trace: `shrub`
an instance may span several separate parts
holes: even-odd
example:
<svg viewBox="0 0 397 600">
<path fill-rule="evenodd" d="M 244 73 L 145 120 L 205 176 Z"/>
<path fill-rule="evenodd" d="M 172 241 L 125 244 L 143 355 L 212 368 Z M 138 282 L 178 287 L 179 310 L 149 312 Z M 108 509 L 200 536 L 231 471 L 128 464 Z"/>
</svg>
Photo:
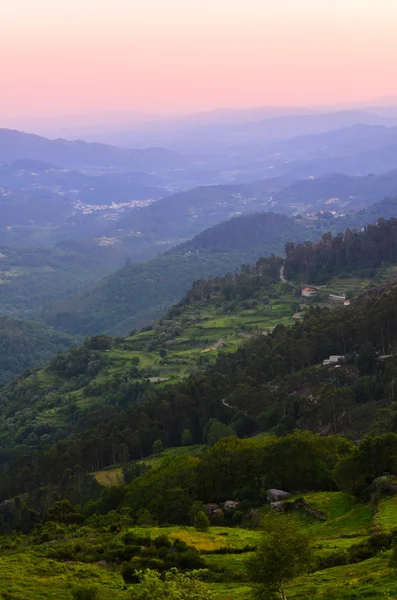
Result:
<svg viewBox="0 0 397 600">
<path fill-rule="evenodd" d="M 244 512 L 239 510 L 236 510 L 234 513 L 232 518 L 234 523 L 239 524 L 240 524 L 244 516 Z"/>
<path fill-rule="evenodd" d="M 191 432 L 189 429 L 185 429 L 182 434 L 181 439 L 181 445 L 184 446 L 191 446 L 193 443 L 193 437 Z"/>
<path fill-rule="evenodd" d="M 332 568 L 332 567 L 345 565 L 349 563 L 350 556 L 348 551 L 344 549 L 337 549 L 326 557 L 320 558 L 316 564 L 316 568 L 319 570 L 323 569 Z"/>
<path fill-rule="evenodd" d="M 201 558 L 198 552 L 194 549 L 189 549 L 188 551 L 175 554 L 173 560 L 174 565 L 183 571 L 188 570 L 205 569 L 207 566 L 206 562 Z"/>
<path fill-rule="evenodd" d="M 158 439 L 154 441 L 152 451 L 153 455 L 161 455 L 164 449 L 164 446 L 162 440 Z"/>
<path fill-rule="evenodd" d="M 194 524 L 195 528 L 199 531 L 205 532 L 209 530 L 210 524 L 209 518 L 207 516 L 203 511 L 199 511 L 194 518 Z"/>
<path fill-rule="evenodd" d="M 174 540 L 173 544 L 173 548 L 174 548 L 176 552 L 183 552 L 188 550 L 189 548 L 189 546 L 183 541 L 177 538 L 177 539 Z"/>
<path fill-rule="evenodd" d="M 99 591 L 97 587 L 85 585 L 83 586 L 76 586 L 72 588 L 72 596 L 73 600 L 99 600 Z"/>
<path fill-rule="evenodd" d="M 137 513 L 136 520 L 136 524 L 139 526 L 145 527 L 149 527 L 155 524 L 152 516 L 149 510 L 144 508 L 141 508 Z"/>
<path fill-rule="evenodd" d="M 158 548 L 169 548 L 173 545 L 172 544 L 168 537 L 164 534 L 160 535 L 154 539 L 154 545 Z"/>
</svg>

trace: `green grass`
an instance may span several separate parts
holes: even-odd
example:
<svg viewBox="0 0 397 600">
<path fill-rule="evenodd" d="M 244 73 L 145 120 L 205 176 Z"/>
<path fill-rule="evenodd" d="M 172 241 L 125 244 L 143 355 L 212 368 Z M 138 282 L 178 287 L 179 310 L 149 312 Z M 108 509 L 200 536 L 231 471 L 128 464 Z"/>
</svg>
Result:
<svg viewBox="0 0 397 600">
<path fill-rule="evenodd" d="M 289 600 L 307 600 L 311 599 L 326 600 L 354 600 L 358 599 L 387 600 L 395 600 L 397 596 L 397 573 L 388 567 L 387 556 L 386 552 L 382 557 L 370 559 L 356 564 L 333 568 L 317 572 L 294 580 L 287 588 L 287 595 Z"/>
<path fill-rule="evenodd" d="M 369 530 L 373 525 L 375 510 L 373 506 L 362 503 L 353 503 L 346 494 L 339 492 L 314 492 L 316 493 L 302 494 L 290 497 L 289 501 L 293 501 L 299 497 L 303 497 L 307 503 L 317 510 L 323 512 L 327 517 L 327 521 L 320 520 L 302 511 L 293 513 L 294 518 L 298 519 L 305 532 L 313 539 L 331 539 L 333 540 L 342 536 L 359 537 L 368 535 Z"/>
<path fill-rule="evenodd" d="M 134 596 L 134 585 L 125 588 L 118 568 L 104 568 L 98 564 L 53 561 L 40 556 L 41 548 L 32 546 L 30 552 L 27 538 L 18 540 L 13 550 L 4 551 L 0 558 L 0 596 L 10 600 L 53 600 L 71 600 L 71 587 L 76 584 L 97 584 L 101 591 L 101 600 L 131 600 Z M 172 526 L 168 527 L 133 527 L 128 530 L 153 538 L 165 534 L 171 539 L 180 539 L 201 552 L 210 569 L 226 577 L 225 582 L 207 584 L 213 592 L 216 600 L 248 600 L 251 596 L 251 586 L 247 578 L 247 562 L 253 552 L 235 553 L 247 547 L 255 547 L 260 539 L 260 531 L 239 528 L 211 527 L 208 532 L 199 532 L 193 527 Z M 327 514 L 328 520 L 324 522 L 298 512 L 290 513 L 299 519 L 304 531 L 311 537 L 315 555 L 323 558 L 339 549 L 347 549 L 352 545 L 365 541 L 368 530 L 380 523 L 385 530 L 390 530 L 397 517 L 397 497 L 383 499 L 375 517 L 373 507 L 363 504 L 353 504 L 345 494 L 338 492 L 317 492 L 304 494 L 306 502 Z M 390 568 L 388 563 L 389 551 L 362 562 L 314 572 L 298 578 L 288 584 L 287 593 L 288 600 L 355 600 L 359 599 L 378 600 L 397 600 L 397 571 Z M 58 544 L 73 543 L 79 545 L 79 537 L 94 544 L 104 535 L 103 530 L 84 529 L 70 532 L 70 540 L 60 539 Z M 176 456 L 184 452 L 201 452 L 201 446 L 167 450 L 164 454 Z M 112 475 L 118 469 L 111 469 L 100 472 L 103 477 Z M 124 535 L 121 531 L 113 535 L 115 542 Z M 226 547 L 231 550 L 231 554 L 221 554 L 220 550 Z M 52 547 L 53 542 L 48 542 L 48 547 Z"/>
<path fill-rule="evenodd" d="M 379 504 L 377 514 L 375 519 L 375 523 L 383 530 L 381 531 L 388 533 L 397 528 L 397 496 L 382 499 Z"/>
<path fill-rule="evenodd" d="M 156 372 L 156 376 L 167 379 L 171 382 L 185 378 L 188 374 L 190 369 L 196 368 L 197 360 L 204 356 L 211 362 L 215 359 L 220 350 L 225 351 L 235 351 L 238 346 L 246 341 L 248 335 L 240 335 L 248 329 L 271 331 L 279 324 L 293 324 L 291 304 L 294 300 L 292 292 L 286 293 L 283 289 L 279 298 L 270 300 L 268 305 L 259 304 L 256 309 L 240 310 L 230 315 L 225 315 L 214 306 L 186 308 L 183 317 L 196 319 L 199 313 L 199 321 L 184 328 L 178 336 L 166 342 L 167 356 L 164 362 L 157 351 L 143 351 L 141 347 L 142 343 L 147 343 L 158 335 L 153 331 L 141 332 L 125 338 L 125 343 L 130 349 L 112 348 L 107 354 L 108 365 L 106 370 L 111 375 L 121 372 L 125 369 L 125 364 L 129 362 L 135 357 L 139 358 L 141 368 L 151 366 Z M 156 386 L 161 387 L 168 384 L 160 381 Z M 224 341 L 222 346 L 216 347 L 220 339 Z M 104 376 L 100 374 L 96 379 L 100 382 Z M 184 364 L 173 364 L 173 361 L 182 361 Z"/>
<path fill-rule="evenodd" d="M 197 445 L 180 447 L 174 448 L 170 448 L 163 451 L 161 455 L 152 455 L 143 459 L 142 462 L 153 467 L 155 466 L 159 466 L 163 460 L 167 458 L 184 457 L 190 456 L 195 457 L 200 455 L 206 446 L 197 444 Z"/>
<path fill-rule="evenodd" d="M 246 600 L 253 597 L 250 594 L 251 590 L 251 586 L 248 584 L 222 583 L 208 585 L 210 590 L 214 593 L 216 600 Z"/>
<path fill-rule="evenodd" d="M 253 554 L 251 551 L 243 554 L 214 554 L 205 557 L 206 562 L 217 569 L 221 569 L 230 574 L 242 578 L 245 576 L 247 568 L 247 562 Z"/>
<path fill-rule="evenodd" d="M 149 533 L 152 539 L 162 534 L 166 535 L 171 539 L 179 539 L 198 550 L 215 551 L 225 547 L 238 550 L 250 546 L 256 546 L 260 538 L 260 532 L 255 530 L 249 530 L 238 528 L 216 527 L 211 527 L 208 532 L 203 532 L 197 531 L 194 527 L 184 526 L 174 526 L 170 527 L 158 527 L 142 528 L 136 527 L 130 530 L 144 535 Z"/>
<path fill-rule="evenodd" d="M 75 585 L 97 585 L 101 592 L 100 598 L 104 600 L 129 600 L 130 596 L 124 589 L 124 583 L 120 574 L 105 569 L 97 565 L 74 563 L 64 563 L 39 557 L 29 553 L 8 554 L 0 555 L 0 597 L 9 600 L 71 600 L 71 588 Z"/>
<path fill-rule="evenodd" d="M 140 461 L 152 467 L 158 466 L 166 459 L 189 456 L 194 457 L 199 456 L 206 447 L 205 445 L 201 445 L 196 445 L 179 447 L 166 449 L 159 455 L 151 455 Z M 97 480 L 102 486 L 107 487 L 123 483 L 123 476 L 121 467 L 118 463 L 94 473 Z"/>
<path fill-rule="evenodd" d="M 367 536 L 373 523 L 374 510 L 372 506 L 363 505 L 354 508 L 344 515 L 335 519 L 328 521 L 320 521 L 305 514 L 300 514 L 298 518 L 305 532 L 313 539 L 335 539 L 342 536 L 357 537 Z"/>
</svg>

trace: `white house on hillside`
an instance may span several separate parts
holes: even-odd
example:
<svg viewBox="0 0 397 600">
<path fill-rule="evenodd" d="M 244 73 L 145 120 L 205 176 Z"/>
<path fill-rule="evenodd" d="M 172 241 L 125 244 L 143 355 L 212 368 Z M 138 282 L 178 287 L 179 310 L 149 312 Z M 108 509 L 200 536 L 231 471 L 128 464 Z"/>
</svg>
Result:
<svg viewBox="0 0 397 600">
<path fill-rule="evenodd" d="M 311 297 L 316 295 L 317 293 L 315 289 L 308 287 L 306 287 L 301 290 L 301 295 L 305 297 Z"/>
</svg>

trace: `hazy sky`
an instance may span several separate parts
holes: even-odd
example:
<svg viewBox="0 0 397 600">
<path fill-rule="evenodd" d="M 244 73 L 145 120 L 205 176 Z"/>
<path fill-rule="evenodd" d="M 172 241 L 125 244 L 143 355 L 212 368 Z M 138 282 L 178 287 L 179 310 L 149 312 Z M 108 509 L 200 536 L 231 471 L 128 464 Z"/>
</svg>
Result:
<svg viewBox="0 0 397 600">
<path fill-rule="evenodd" d="M 396 66 L 397 62 L 397 0 L 0 0 L 0 118 L 21 115 L 49 116 L 119 110 L 142 110 L 152 112 L 187 111 L 225 107 L 243 107 L 280 104 L 331 103 L 397 94 Z"/>
</svg>

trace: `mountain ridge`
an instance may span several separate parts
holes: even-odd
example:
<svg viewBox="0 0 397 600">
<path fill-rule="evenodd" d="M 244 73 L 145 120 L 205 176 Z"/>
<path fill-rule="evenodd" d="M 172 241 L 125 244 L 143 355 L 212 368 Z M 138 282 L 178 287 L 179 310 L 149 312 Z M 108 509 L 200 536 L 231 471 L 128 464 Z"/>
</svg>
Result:
<svg viewBox="0 0 397 600">
<path fill-rule="evenodd" d="M 0 163 L 5 163 L 23 159 L 31 159 L 53 164 L 61 167 L 76 166 L 83 164 L 94 166 L 121 167 L 131 167 L 152 169 L 157 168 L 172 169 L 187 163 L 187 159 L 181 155 L 163 148 L 147 148 L 140 150 L 129 150 L 103 144 L 78 140 L 70 141 L 60 138 L 53 140 L 40 136 L 3 128 L 0 131 Z"/>
</svg>

